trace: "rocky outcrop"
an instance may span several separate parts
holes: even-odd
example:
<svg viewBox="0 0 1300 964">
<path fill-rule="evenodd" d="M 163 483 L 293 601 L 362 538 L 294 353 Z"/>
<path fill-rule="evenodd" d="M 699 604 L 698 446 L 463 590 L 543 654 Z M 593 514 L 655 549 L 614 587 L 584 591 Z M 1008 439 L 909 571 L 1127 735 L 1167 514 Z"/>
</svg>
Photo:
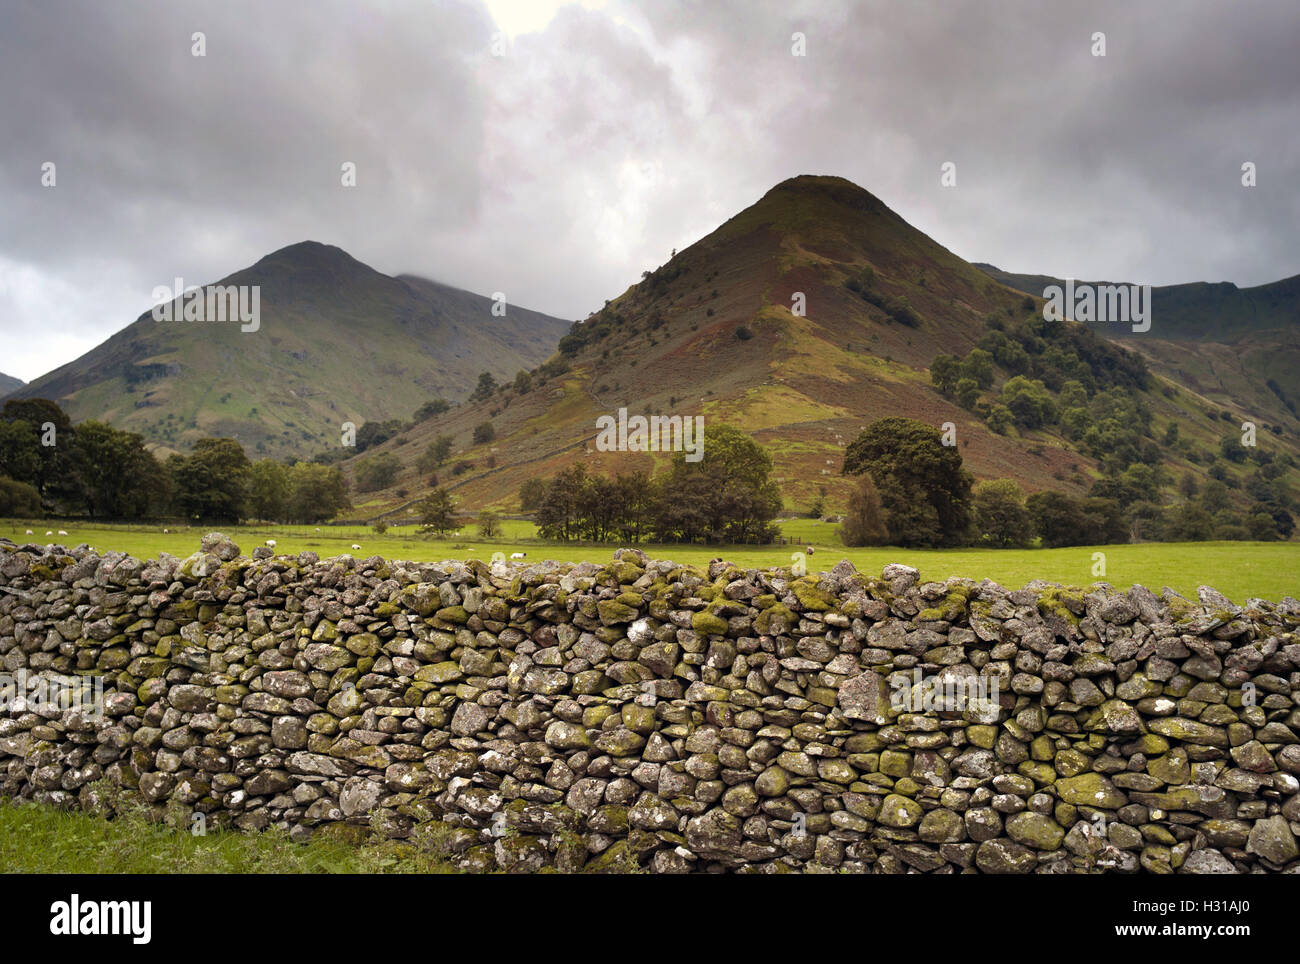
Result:
<svg viewBox="0 0 1300 964">
<path fill-rule="evenodd" d="M 956 872 L 1004 873 L 1293 871 L 1300 863 L 1300 715 L 1292 699 L 1300 676 L 1300 602 L 1250 600 L 1243 608 L 1205 587 L 1195 603 L 1172 593 L 1096 586 L 1085 592 L 1037 582 L 1017 591 L 963 578 L 920 584 L 916 570 L 894 565 L 867 577 L 845 562 L 822 574 L 745 570 L 717 560 L 705 572 L 620 549 L 608 565 L 425 563 L 241 552 L 215 533 L 188 559 L 137 560 L 120 553 L 0 542 L 0 656 L 9 692 L 0 720 L 0 794 L 66 807 L 103 808 L 123 799 L 244 829 L 287 826 L 298 839 L 328 824 L 360 824 L 397 837 L 431 825 L 466 869 L 540 870 Z M 98 679 L 92 702 L 59 706 L 31 690 L 32 680 Z"/>
</svg>

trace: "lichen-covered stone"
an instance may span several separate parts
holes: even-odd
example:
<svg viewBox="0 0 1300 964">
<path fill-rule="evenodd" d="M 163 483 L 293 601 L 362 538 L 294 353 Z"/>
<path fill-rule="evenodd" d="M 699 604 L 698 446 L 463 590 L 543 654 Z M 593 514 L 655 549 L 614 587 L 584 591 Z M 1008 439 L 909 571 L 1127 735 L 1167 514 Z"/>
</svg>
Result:
<svg viewBox="0 0 1300 964">
<path fill-rule="evenodd" d="M 699 571 L 623 550 L 610 565 L 434 563 L 276 556 L 268 547 L 250 559 L 215 533 L 186 561 L 0 543 L 0 656 L 7 671 L 99 675 L 103 711 L 0 709 L 0 795 L 57 806 L 183 808 L 235 829 L 289 827 L 292 840 L 338 828 L 402 837 L 433 833 L 462 868 L 476 871 L 755 872 L 1218 873 L 1300 871 L 1300 739 L 1291 680 L 1300 678 L 1300 602 L 1233 604 L 1204 589 L 1198 605 L 1170 594 L 1032 585 L 1019 591 L 963 579 L 921 583 L 916 569 L 891 564 L 878 579 L 839 564 L 831 574 L 744 570 L 720 560 Z M 1000 687 L 981 712 L 947 705 L 953 683 Z"/>
</svg>

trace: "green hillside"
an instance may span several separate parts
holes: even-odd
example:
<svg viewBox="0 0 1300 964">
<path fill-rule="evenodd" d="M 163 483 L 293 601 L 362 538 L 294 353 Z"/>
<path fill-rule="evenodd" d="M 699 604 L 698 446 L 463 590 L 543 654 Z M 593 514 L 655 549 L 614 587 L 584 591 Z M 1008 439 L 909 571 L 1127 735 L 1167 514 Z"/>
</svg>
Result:
<svg viewBox="0 0 1300 964">
<path fill-rule="evenodd" d="M 307 241 L 280 250 L 214 284 L 260 286 L 260 323 L 256 331 L 242 331 L 238 322 L 155 321 L 149 311 L 90 352 L 18 390 L 18 397 L 52 397 L 77 421 L 92 417 L 138 433 L 166 449 L 184 449 L 204 435 L 237 437 L 251 456 L 303 455 L 340 442 L 341 423 L 403 418 L 431 398 L 461 399 L 470 393 L 481 370 L 505 378 L 546 358 L 568 322 L 509 305 L 505 317 L 493 317 L 490 299 L 416 277 L 393 278 L 371 269 L 338 248 Z"/>
</svg>

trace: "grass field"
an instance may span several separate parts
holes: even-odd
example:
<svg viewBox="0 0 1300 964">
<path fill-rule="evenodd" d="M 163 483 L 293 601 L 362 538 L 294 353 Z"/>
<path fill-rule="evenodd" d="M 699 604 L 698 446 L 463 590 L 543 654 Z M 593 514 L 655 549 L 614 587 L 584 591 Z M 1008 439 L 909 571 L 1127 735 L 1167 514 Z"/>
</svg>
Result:
<svg viewBox="0 0 1300 964">
<path fill-rule="evenodd" d="M 810 571 L 826 569 L 846 557 L 861 571 L 875 573 L 892 561 L 917 567 L 925 578 L 940 580 L 952 576 L 991 579 L 1015 589 L 1036 578 L 1081 587 L 1101 580 L 1124 589 L 1136 582 L 1158 592 L 1166 585 L 1192 599 L 1198 585 L 1210 585 L 1240 604 L 1252 596 L 1276 601 L 1287 595 L 1300 597 L 1300 542 L 1276 543 L 1227 542 L 1117 545 L 1055 549 L 999 550 L 977 549 L 925 550 L 882 548 L 847 549 L 840 544 L 836 526 L 807 518 L 783 522 L 782 531 L 791 544 L 762 546 L 640 546 L 652 556 L 698 566 L 720 556 L 748 568 L 790 566 L 792 553 L 811 545 L 817 552 L 807 560 Z M 501 536 L 490 540 L 479 539 L 475 527 L 466 524 L 458 538 L 437 539 L 420 534 L 415 526 L 391 527 L 383 536 L 363 527 L 261 526 L 224 527 L 246 554 L 269 538 L 276 539 L 278 554 L 312 550 L 324 557 L 344 553 L 417 561 L 478 558 L 490 561 L 495 553 L 525 552 L 529 561 L 546 560 L 606 562 L 617 547 L 612 544 L 561 544 L 539 540 L 532 522 L 504 519 Z M 79 524 L 0 520 L 0 535 L 18 541 L 88 543 L 101 550 L 120 549 L 142 557 L 156 557 L 161 550 L 183 557 L 196 550 L 201 536 L 211 528 L 114 525 L 83 526 Z M 1105 572 L 1094 575 L 1094 553 L 1104 553 Z M 65 537 L 44 535 L 61 527 L 70 533 Z"/>
<path fill-rule="evenodd" d="M 408 842 L 386 840 L 370 835 L 365 828 L 342 827 L 343 833 L 319 833 L 306 843 L 292 843 L 285 832 L 274 830 L 252 833 L 233 831 L 191 835 L 186 822 L 176 826 L 151 821 L 142 814 L 126 814 L 111 820 L 90 813 L 64 811 L 40 805 L 0 800 L 0 871 L 7 873 L 151 874 L 164 873 L 445 873 L 457 871 L 439 848 L 436 833 L 422 834 L 419 827 Z"/>
</svg>

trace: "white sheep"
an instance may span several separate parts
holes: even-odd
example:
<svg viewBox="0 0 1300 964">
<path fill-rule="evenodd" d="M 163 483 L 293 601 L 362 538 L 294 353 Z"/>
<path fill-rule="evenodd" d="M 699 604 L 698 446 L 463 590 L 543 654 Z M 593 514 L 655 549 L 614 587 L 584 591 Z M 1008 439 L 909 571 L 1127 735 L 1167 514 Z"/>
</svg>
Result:
<svg viewBox="0 0 1300 964">
<path fill-rule="evenodd" d="M 67 536 L 68 532 L 65 530 L 58 530 L 58 535 L 63 536 Z"/>
<path fill-rule="evenodd" d="M 351 548 L 354 550 L 361 550 L 362 546 L 358 544 L 352 544 Z"/>
<path fill-rule="evenodd" d="M 169 529 L 167 528 L 165 528 L 162 530 L 164 534 L 168 534 L 169 533 Z"/>
<path fill-rule="evenodd" d="M 50 536 L 54 535 L 54 534 L 53 530 L 48 530 L 45 534 L 46 536 Z"/>
<path fill-rule="evenodd" d="M 815 547 L 810 545 L 806 547 L 806 554 L 811 555 L 815 553 Z"/>
<path fill-rule="evenodd" d="M 318 532 L 320 531 L 320 527 L 318 525 L 316 528 L 315 526 L 315 531 Z"/>
<path fill-rule="evenodd" d="M 275 548 L 277 543 L 275 539 L 267 539 L 266 544 L 268 547 Z"/>
<path fill-rule="evenodd" d="M 526 557 L 526 552 L 515 552 L 510 555 L 510 560 L 522 559 Z"/>
<path fill-rule="evenodd" d="M 33 535 L 33 530 L 29 529 L 27 529 L 25 533 L 27 535 Z"/>
</svg>

